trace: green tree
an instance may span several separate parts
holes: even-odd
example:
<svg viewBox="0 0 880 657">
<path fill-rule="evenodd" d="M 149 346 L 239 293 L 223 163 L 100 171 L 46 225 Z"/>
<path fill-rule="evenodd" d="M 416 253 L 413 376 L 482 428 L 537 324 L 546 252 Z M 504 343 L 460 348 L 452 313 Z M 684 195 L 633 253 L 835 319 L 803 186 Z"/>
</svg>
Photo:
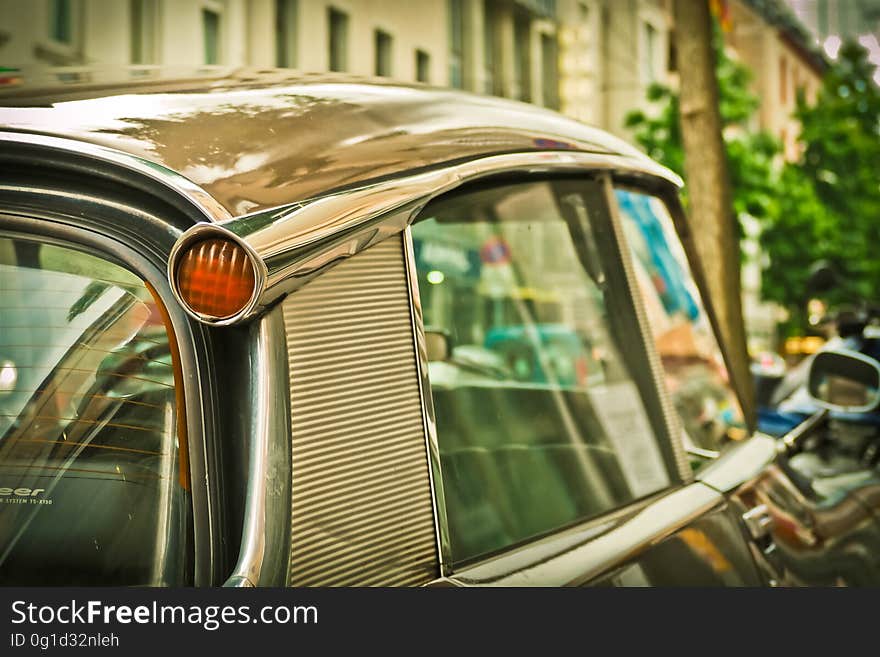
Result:
<svg viewBox="0 0 880 657">
<path fill-rule="evenodd" d="M 800 96 L 796 116 L 802 124 L 801 139 L 805 147 L 801 167 L 828 215 L 815 231 L 819 254 L 835 263 L 843 283 L 836 295 L 850 297 L 841 301 L 880 300 L 880 259 L 876 256 L 880 242 L 880 89 L 873 80 L 874 66 L 869 62 L 867 50 L 853 41 L 842 46 L 837 60 L 825 75 L 822 88 L 814 104 L 808 104 Z M 784 225 L 788 218 L 780 215 L 778 223 Z"/>
<path fill-rule="evenodd" d="M 810 179 L 799 165 L 788 163 L 774 178 L 778 192 L 773 198 L 762 221 L 761 245 L 769 261 L 762 275 L 762 295 L 766 300 L 776 302 L 788 310 L 789 318 L 781 327 L 781 335 L 802 335 L 807 324 L 806 303 L 812 293 L 808 285 L 812 263 L 822 260 L 833 260 L 834 256 L 830 247 L 838 221 L 818 197 Z"/>
</svg>

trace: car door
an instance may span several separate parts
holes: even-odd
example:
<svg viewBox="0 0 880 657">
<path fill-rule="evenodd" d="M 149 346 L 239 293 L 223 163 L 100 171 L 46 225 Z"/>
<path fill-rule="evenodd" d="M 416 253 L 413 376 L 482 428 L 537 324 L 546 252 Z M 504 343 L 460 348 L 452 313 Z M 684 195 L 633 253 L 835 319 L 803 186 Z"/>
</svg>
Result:
<svg viewBox="0 0 880 657">
<path fill-rule="evenodd" d="M 408 234 L 423 331 L 428 338 L 427 368 L 436 436 L 435 491 L 443 554 L 442 582 L 466 585 L 756 585 L 768 580 L 757 568 L 739 515 L 746 512 L 709 484 L 693 480 L 682 445 L 678 421 L 663 389 L 663 375 L 653 347 L 645 338 L 647 329 L 624 231 L 617 217 L 610 177 L 551 178 L 477 183 L 440 197 L 424 207 Z"/>
</svg>

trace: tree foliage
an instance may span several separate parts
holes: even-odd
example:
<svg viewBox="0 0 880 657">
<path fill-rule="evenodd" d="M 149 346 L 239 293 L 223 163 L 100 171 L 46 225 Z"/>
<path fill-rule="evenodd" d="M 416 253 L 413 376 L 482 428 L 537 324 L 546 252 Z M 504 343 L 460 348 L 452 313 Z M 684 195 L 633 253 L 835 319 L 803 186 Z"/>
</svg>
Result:
<svg viewBox="0 0 880 657">
<path fill-rule="evenodd" d="M 849 302 L 880 300 L 880 258 L 877 253 L 880 242 L 880 89 L 872 79 L 874 68 L 864 47 L 850 41 L 841 48 L 837 61 L 827 73 L 816 102 L 810 106 L 800 97 L 796 115 L 802 125 L 802 138 L 805 148 L 801 165 L 818 198 L 830 215 L 826 220 L 831 226 L 817 226 L 817 256 L 827 258 L 835 264 L 844 282 L 837 296 L 846 295 Z"/>
<path fill-rule="evenodd" d="M 758 219 L 762 225 L 761 244 L 768 261 L 762 280 L 764 297 L 787 308 L 792 318 L 789 329 L 804 329 L 804 307 L 810 292 L 807 284 L 811 264 L 820 260 L 831 261 L 839 273 L 843 285 L 825 295 L 830 304 L 880 300 L 880 192 L 880 90 L 872 80 L 873 69 L 862 46 L 850 42 L 841 48 L 838 61 L 829 68 L 815 103 L 809 105 L 800 93 L 795 115 L 802 125 L 801 141 L 805 149 L 801 162 L 781 164 L 780 143 L 767 133 L 749 129 L 760 101 L 749 91 L 750 71 L 725 53 L 719 33 L 715 42 L 722 121 L 737 216 L 748 214 Z M 647 92 L 656 112 L 631 112 L 626 122 L 649 155 L 680 174 L 685 170 L 678 116 L 678 95 L 668 87 L 654 84 Z"/>
</svg>

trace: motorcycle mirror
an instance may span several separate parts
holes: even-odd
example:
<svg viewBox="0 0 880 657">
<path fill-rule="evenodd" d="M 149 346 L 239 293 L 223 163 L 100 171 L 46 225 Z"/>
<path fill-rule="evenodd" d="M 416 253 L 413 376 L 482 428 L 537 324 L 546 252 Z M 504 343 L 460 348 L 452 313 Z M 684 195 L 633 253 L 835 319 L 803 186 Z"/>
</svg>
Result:
<svg viewBox="0 0 880 657">
<path fill-rule="evenodd" d="M 840 349 L 819 352 L 814 357 L 810 367 L 808 378 L 808 390 L 810 395 L 817 404 L 831 410 L 854 413 L 870 412 L 880 404 L 880 362 L 854 351 Z"/>
</svg>

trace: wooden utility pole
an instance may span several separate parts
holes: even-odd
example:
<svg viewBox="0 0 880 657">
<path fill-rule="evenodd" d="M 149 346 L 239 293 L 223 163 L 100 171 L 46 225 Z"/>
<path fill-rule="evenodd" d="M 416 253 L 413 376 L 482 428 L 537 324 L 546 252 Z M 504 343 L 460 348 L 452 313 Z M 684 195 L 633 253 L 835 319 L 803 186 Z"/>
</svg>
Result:
<svg viewBox="0 0 880 657">
<path fill-rule="evenodd" d="M 712 42 L 712 23 L 708 0 L 674 0 L 674 19 L 680 79 L 680 111 L 685 159 L 685 173 L 690 203 L 690 220 L 696 248 L 702 262 L 710 294 L 730 362 L 732 381 L 744 402 L 743 410 L 750 425 L 754 427 L 754 401 L 742 310 L 740 252 L 730 181 L 722 133 L 716 65 Z"/>
</svg>

